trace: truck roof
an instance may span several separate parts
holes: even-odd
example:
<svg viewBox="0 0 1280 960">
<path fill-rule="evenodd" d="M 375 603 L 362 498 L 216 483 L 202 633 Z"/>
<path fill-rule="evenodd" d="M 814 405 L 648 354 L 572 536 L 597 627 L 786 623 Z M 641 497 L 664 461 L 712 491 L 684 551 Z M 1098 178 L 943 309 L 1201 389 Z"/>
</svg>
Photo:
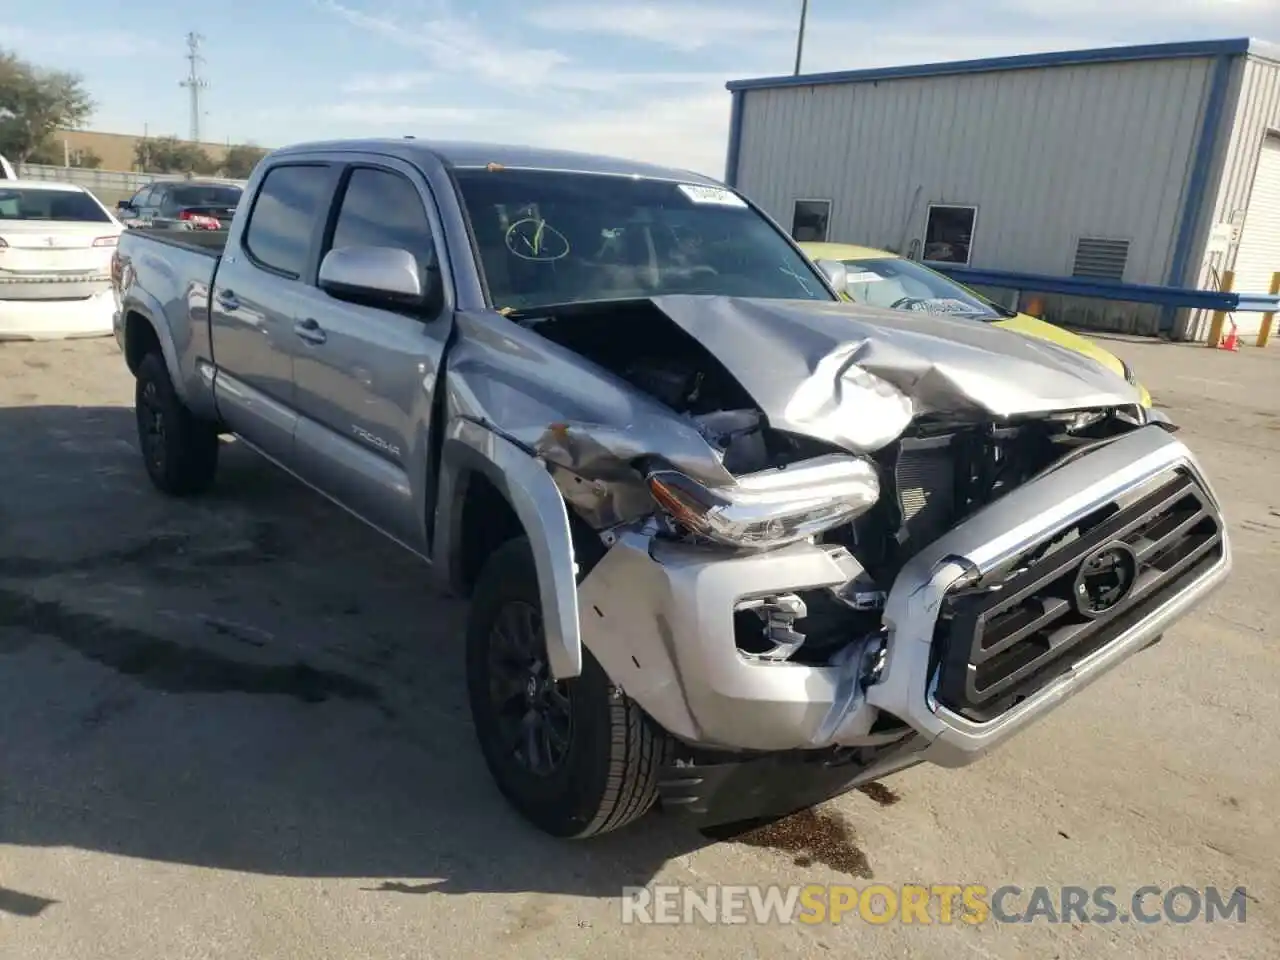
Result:
<svg viewBox="0 0 1280 960">
<path fill-rule="evenodd" d="M 412 138 L 387 138 L 383 139 L 353 139 L 295 144 L 276 151 L 273 155 L 309 152 L 367 151 L 397 157 L 412 162 L 428 157 L 457 168 L 478 168 L 494 163 L 513 168 L 632 176 L 706 184 L 719 184 L 715 179 L 694 172 L 596 154 L 522 146 L 459 141 L 437 141 Z"/>
</svg>

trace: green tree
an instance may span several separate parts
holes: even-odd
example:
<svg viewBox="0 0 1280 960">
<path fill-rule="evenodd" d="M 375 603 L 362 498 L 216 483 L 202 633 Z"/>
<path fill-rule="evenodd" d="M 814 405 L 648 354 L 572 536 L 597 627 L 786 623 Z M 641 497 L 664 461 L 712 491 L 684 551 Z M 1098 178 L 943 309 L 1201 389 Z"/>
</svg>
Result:
<svg viewBox="0 0 1280 960">
<path fill-rule="evenodd" d="M 65 160 L 63 148 L 54 139 L 47 139 L 32 150 L 25 161 L 33 164 L 62 166 Z"/>
<path fill-rule="evenodd" d="M 82 127 L 92 114 L 95 105 L 84 87 L 82 79 L 76 74 L 39 68 L 6 51 L 0 51 L 0 153 L 19 163 L 25 162 L 43 145 L 57 129 Z"/>
<path fill-rule="evenodd" d="M 89 148 L 84 148 L 73 152 L 72 161 L 72 165 L 78 167 L 88 169 L 97 169 L 101 168 L 103 161 L 102 157 Z"/>
<path fill-rule="evenodd" d="M 100 169 L 103 162 L 102 158 L 89 148 L 74 149 L 67 153 L 64 148 L 61 141 L 56 138 L 49 138 L 29 154 L 26 163 L 61 166 L 69 162 L 69 166 L 90 169 Z"/>
<path fill-rule="evenodd" d="M 222 171 L 225 176 L 236 179 L 248 179 L 255 167 L 268 152 L 267 150 L 252 144 L 239 144 L 229 148 L 222 162 Z"/>
<path fill-rule="evenodd" d="M 207 175 L 216 172 L 218 166 L 200 146 L 173 136 L 143 139 L 135 146 L 135 164 L 145 172 L 170 173 L 194 173 Z"/>
</svg>

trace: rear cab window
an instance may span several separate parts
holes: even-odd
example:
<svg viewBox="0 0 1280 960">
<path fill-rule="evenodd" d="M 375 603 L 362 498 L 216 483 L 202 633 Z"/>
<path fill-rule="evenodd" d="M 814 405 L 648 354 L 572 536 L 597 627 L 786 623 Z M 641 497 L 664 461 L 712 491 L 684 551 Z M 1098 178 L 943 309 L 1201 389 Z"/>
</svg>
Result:
<svg viewBox="0 0 1280 960">
<path fill-rule="evenodd" d="M 282 164 L 272 168 L 265 175 L 253 204 L 242 242 L 244 249 L 256 265 L 293 279 L 299 279 L 306 270 L 315 229 L 321 217 L 327 213 L 330 201 L 331 168 L 324 164 Z"/>
</svg>

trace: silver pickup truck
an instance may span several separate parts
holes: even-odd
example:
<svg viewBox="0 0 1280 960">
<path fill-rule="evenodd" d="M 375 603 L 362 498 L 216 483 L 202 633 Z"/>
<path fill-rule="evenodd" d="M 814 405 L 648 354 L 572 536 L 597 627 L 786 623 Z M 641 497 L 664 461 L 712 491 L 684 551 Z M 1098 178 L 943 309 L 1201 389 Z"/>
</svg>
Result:
<svg viewBox="0 0 1280 960">
<path fill-rule="evenodd" d="M 119 306 L 115 333 L 136 383 L 137 424 L 147 473 L 162 492 L 194 496 L 214 481 L 221 434 L 231 434 L 428 562 L 438 584 L 472 600 L 465 641 L 468 691 L 478 742 L 499 789 L 528 820 L 557 837 L 586 837 L 628 824 L 657 802 L 711 825 L 780 816 L 924 761 L 954 767 L 972 762 L 1164 633 L 1226 578 L 1232 561 L 1220 504 L 1196 459 L 1119 375 L 1068 349 L 966 319 L 882 311 L 840 301 L 841 265 L 807 260 L 779 226 L 742 195 L 699 175 L 593 156 L 407 139 L 319 143 L 280 149 L 260 163 L 226 232 L 126 231 L 112 267 Z"/>
</svg>

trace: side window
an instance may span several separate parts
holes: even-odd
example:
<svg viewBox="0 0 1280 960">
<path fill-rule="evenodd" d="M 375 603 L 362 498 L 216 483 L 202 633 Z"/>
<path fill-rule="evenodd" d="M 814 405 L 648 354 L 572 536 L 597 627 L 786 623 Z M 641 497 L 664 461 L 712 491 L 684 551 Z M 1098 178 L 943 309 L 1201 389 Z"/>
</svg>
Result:
<svg viewBox="0 0 1280 960">
<path fill-rule="evenodd" d="M 296 278 L 305 270 L 314 226 L 328 206 L 329 168 L 319 165 L 283 165 L 271 169 L 264 179 L 254 202 L 243 243 L 250 256 L 260 264 Z"/>
<path fill-rule="evenodd" d="M 831 200 L 820 200 L 802 199 L 794 201 L 792 224 L 792 238 L 798 242 L 827 242 L 831 205 Z"/>
<path fill-rule="evenodd" d="M 147 205 L 149 198 L 156 189 L 151 186 L 147 186 L 139 190 L 134 196 L 131 201 L 132 205 L 138 210 Z"/>
<path fill-rule="evenodd" d="M 436 267 L 436 251 L 428 219 L 419 192 L 409 180 L 392 172 L 370 168 L 356 168 L 351 173 L 341 204 L 330 245 L 331 249 L 354 246 L 375 246 L 401 248 L 413 254 L 421 272 Z"/>
<path fill-rule="evenodd" d="M 166 217 L 176 215 L 179 209 L 176 199 L 177 189 L 170 187 L 158 189 L 153 197 L 153 205 L 157 207 L 160 215 Z"/>
<path fill-rule="evenodd" d="M 967 265 L 971 262 L 971 248 L 974 232 L 977 208 L 973 206 L 961 205 L 931 204 L 928 208 L 923 255 L 922 259 L 927 261 Z"/>
</svg>

